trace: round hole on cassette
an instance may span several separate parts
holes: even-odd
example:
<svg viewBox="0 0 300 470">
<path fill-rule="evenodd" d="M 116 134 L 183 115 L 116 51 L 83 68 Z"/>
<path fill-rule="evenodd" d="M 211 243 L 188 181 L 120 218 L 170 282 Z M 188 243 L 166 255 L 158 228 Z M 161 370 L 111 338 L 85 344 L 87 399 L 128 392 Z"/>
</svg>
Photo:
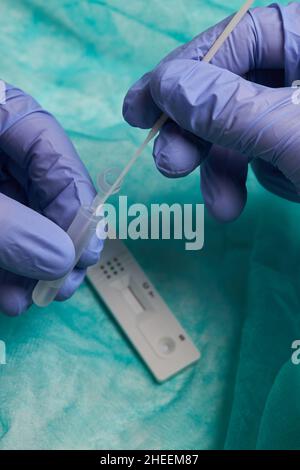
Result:
<svg viewBox="0 0 300 470">
<path fill-rule="evenodd" d="M 172 338 L 167 337 L 163 337 L 165 338 L 160 339 L 158 345 L 160 353 L 167 355 L 171 354 L 175 351 L 176 347 L 176 343 L 175 342 Z"/>
</svg>

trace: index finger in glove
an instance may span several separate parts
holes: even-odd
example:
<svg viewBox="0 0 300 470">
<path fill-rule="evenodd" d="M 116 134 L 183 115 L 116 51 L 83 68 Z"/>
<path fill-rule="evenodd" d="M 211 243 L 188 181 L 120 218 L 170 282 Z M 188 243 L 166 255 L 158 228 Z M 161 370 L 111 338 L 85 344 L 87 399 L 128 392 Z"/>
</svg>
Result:
<svg viewBox="0 0 300 470">
<path fill-rule="evenodd" d="M 273 5 L 269 7 L 250 10 L 227 39 L 211 62 L 219 67 L 224 68 L 236 74 L 242 76 L 254 69 L 284 69 L 284 35 L 282 15 L 295 16 L 295 7 L 300 14 L 300 6 L 281 7 Z M 123 117 L 133 127 L 148 128 L 152 127 L 162 112 L 153 99 L 151 92 L 150 84 L 152 77 L 151 71 L 135 83 L 128 92 L 125 98 L 123 108 Z M 160 66 L 166 62 L 181 59 L 202 60 L 214 43 L 224 30 L 232 17 L 230 17 L 199 35 L 189 43 L 179 47 L 161 61 Z M 300 24 L 298 28 L 300 35 Z"/>
</svg>

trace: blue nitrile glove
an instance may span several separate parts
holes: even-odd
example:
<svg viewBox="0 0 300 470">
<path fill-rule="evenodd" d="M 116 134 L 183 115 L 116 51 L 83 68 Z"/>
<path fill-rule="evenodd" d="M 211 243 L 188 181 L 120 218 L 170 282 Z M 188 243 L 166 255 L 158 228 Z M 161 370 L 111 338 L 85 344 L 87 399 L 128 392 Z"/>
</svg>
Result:
<svg viewBox="0 0 300 470">
<path fill-rule="evenodd" d="M 300 202 L 300 106 L 293 103 L 294 90 L 291 86 L 294 80 L 300 79 L 300 4 L 295 2 L 286 7 L 275 5 L 251 10 L 237 27 L 210 64 L 200 62 L 230 20 L 225 20 L 216 26 L 201 34 L 188 44 L 175 50 L 160 63 L 155 70 L 141 78 L 130 90 L 125 98 L 123 110 L 124 118 L 133 126 L 150 129 L 163 111 L 171 118 L 164 126 L 154 145 L 154 156 L 157 167 L 164 174 L 171 177 L 180 177 L 188 174 L 201 164 L 201 184 L 204 200 L 210 213 L 222 221 L 234 220 L 243 210 L 247 197 L 246 183 L 248 163 L 251 162 L 258 179 L 267 189 L 289 200 Z"/>
<path fill-rule="evenodd" d="M 80 160 L 72 144 L 57 121 L 32 98 L 13 86 L 6 85 L 6 103 L 0 104 L 0 311 L 12 315 L 18 315 L 30 307 L 32 292 L 37 279 L 52 280 L 61 277 L 69 271 L 74 261 L 74 249 L 72 241 L 65 232 L 81 204 L 89 204 L 95 196 L 95 190 L 86 169 Z M 103 244 L 95 236 L 90 245 L 81 258 L 76 267 L 68 277 L 57 298 L 63 300 L 71 296 L 82 281 L 87 267 L 97 262 Z"/>
</svg>

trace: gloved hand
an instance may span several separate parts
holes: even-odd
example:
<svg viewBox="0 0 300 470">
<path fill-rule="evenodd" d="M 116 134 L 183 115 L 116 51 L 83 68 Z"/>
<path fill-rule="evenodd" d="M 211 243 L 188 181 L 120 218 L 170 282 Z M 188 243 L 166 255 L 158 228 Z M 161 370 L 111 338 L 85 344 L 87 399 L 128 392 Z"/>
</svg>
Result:
<svg viewBox="0 0 300 470">
<path fill-rule="evenodd" d="M 32 292 L 37 279 L 52 280 L 65 275 L 70 269 L 74 261 L 74 246 L 66 231 L 81 204 L 90 204 L 95 195 L 95 190 L 86 169 L 80 160 L 72 144 L 57 121 L 32 98 L 20 90 L 6 84 L 6 93 L 0 95 L 7 100 L 0 105 L 0 311 L 10 315 L 18 315 L 30 307 Z M 95 236 L 58 294 L 57 300 L 64 300 L 71 296 L 82 281 L 87 267 L 97 262 L 103 243 Z"/>
<path fill-rule="evenodd" d="M 293 201 L 300 202 L 300 106 L 295 104 L 295 89 L 290 88 L 294 80 L 300 79 L 300 3 L 293 3 L 286 7 L 275 5 L 251 10 L 240 23 L 209 65 L 201 60 L 228 23 L 230 18 L 201 34 L 189 43 L 175 50 L 162 61 L 153 72 L 146 74 L 130 89 L 124 101 L 123 114 L 129 125 L 150 129 L 163 111 L 170 117 L 154 144 L 154 158 L 158 169 L 165 175 L 171 177 L 185 176 L 201 164 L 201 184 L 204 201 L 211 214 L 221 221 L 232 220 L 239 216 L 245 205 L 247 197 L 246 182 L 248 165 L 250 161 L 258 179 L 265 187 L 276 194 Z"/>
</svg>

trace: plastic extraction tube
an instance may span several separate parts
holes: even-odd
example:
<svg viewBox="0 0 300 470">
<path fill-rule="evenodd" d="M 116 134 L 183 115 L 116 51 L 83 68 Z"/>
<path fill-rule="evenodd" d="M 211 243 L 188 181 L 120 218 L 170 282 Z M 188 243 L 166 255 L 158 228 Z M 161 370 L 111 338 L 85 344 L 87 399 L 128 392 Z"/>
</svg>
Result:
<svg viewBox="0 0 300 470">
<path fill-rule="evenodd" d="M 98 215 L 100 209 L 111 195 L 115 193 L 116 189 L 119 188 L 124 178 L 140 156 L 150 141 L 157 135 L 159 131 L 168 119 L 168 115 L 162 114 L 162 115 L 151 130 L 143 143 L 137 150 L 132 158 L 103 197 L 97 195 L 90 207 L 80 207 L 76 215 L 67 232 L 73 242 L 75 250 L 75 259 L 74 264 L 70 272 L 76 265 L 84 250 L 88 245 L 93 235 L 95 234 L 97 226 L 102 217 Z M 32 297 L 33 301 L 37 306 L 44 307 L 50 304 L 55 298 L 66 279 L 70 273 L 68 273 L 63 277 L 53 281 L 39 281 L 34 289 Z M 210 62 L 247 12 L 255 0 L 248 0 L 234 16 L 212 47 L 202 60 L 206 62 Z"/>
</svg>

